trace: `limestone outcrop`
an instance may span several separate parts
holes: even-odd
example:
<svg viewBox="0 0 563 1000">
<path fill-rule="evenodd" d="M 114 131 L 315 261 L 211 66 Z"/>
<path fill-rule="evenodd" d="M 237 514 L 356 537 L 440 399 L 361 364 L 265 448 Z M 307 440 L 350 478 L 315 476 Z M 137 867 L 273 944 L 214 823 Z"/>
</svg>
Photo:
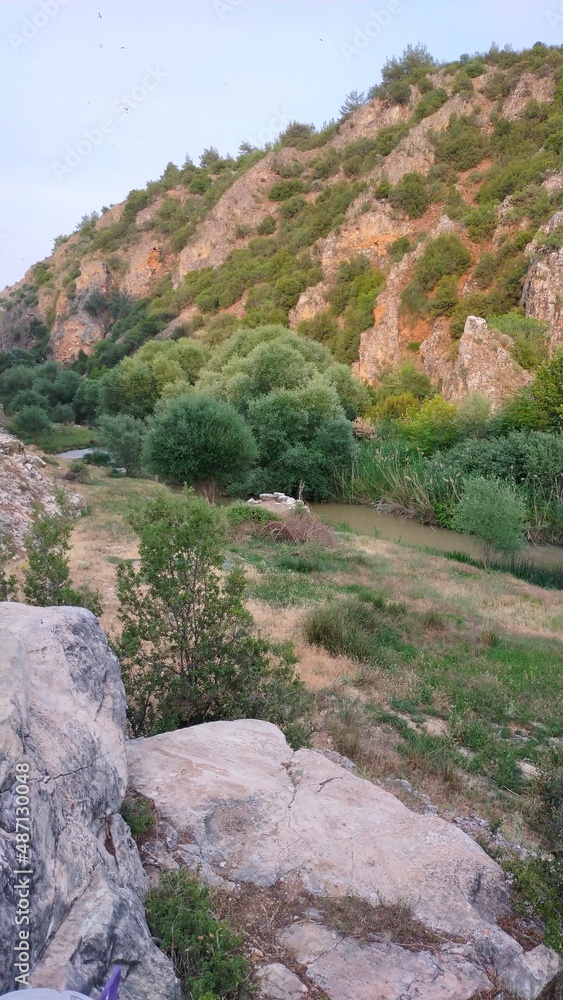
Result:
<svg viewBox="0 0 563 1000">
<path fill-rule="evenodd" d="M 269 888 L 297 883 L 314 897 L 358 897 L 367 904 L 407 903 L 416 919 L 441 936 L 442 944 L 433 951 L 423 948 L 414 953 L 397 943 L 381 940 L 362 942 L 326 927 L 314 907 L 305 918 L 294 919 L 278 932 L 277 941 L 306 972 L 305 985 L 317 984 L 331 1000 L 384 997 L 393 1000 L 408 996 L 422 1000 L 468 1000 L 502 982 L 523 1000 L 535 998 L 560 967 L 557 956 L 542 945 L 527 953 L 495 923 L 509 909 L 502 869 L 464 832 L 434 815 L 413 813 L 390 793 L 356 775 L 321 752 L 303 749 L 293 753 L 279 730 L 268 722 L 246 721 L 208 724 L 127 743 L 131 787 L 154 802 L 164 840 L 146 845 L 148 856 L 163 868 L 186 867 L 198 870 L 205 879 L 236 894 L 242 885 Z M 290 995 L 299 996 L 298 983 L 270 965 L 263 972 L 268 997 L 281 997 L 283 981 Z"/>
<path fill-rule="evenodd" d="M 551 351 L 563 346 L 563 249 L 545 250 L 538 250 L 537 241 L 533 241 L 529 248 L 530 254 L 530 263 L 527 270 L 523 287 L 522 300 L 526 316 L 549 323 L 550 343 Z M 563 225 L 563 212 L 556 212 L 544 228 L 546 236 Z"/>
<path fill-rule="evenodd" d="M 45 467 L 45 463 L 40 457 L 27 452 L 21 441 L 13 435 L 0 430 L 0 531 L 8 534 L 14 541 L 17 548 L 22 550 L 24 537 L 28 529 L 34 504 L 38 504 L 45 513 L 56 513 L 59 509 L 51 482 L 42 475 L 41 469 Z M 70 509 L 77 513 L 83 506 L 83 498 L 73 494 L 67 494 Z"/>
<path fill-rule="evenodd" d="M 515 361 L 510 350 L 511 338 L 490 328 L 484 319 L 470 315 L 466 321 L 463 333 L 459 341 L 456 359 L 451 360 L 451 341 L 443 323 L 436 323 L 432 334 L 421 344 L 420 351 L 426 372 L 432 381 L 441 383 L 444 399 L 456 403 L 472 392 L 479 392 L 490 400 L 493 409 L 498 408 L 505 397 L 513 395 L 517 390 L 532 381 L 532 376 Z"/>
<path fill-rule="evenodd" d="M 113 964 L 120 964 L 124 977 L 120 993 L 122 1000 L 179 1000 L 181 995 L 170 962 L 154 945 L 144 918 L 145 878 L 135 844 L 119 812 L 126 785 L 125 734 L 125 699 L 118 663 L 97 620 L 88 610 L 76 608 L 39 608 L 5 602 L 0 605 L 1 650 L 0 655 L 0 899 L 0 993 L 16 988 L 15 976 L 26 974 L 14 967 L 15 946 L 22 941 L 29 954 L 30 984 L 60 990 L 70 988 L 91 996 L 104 983 Z"/>
</svg>

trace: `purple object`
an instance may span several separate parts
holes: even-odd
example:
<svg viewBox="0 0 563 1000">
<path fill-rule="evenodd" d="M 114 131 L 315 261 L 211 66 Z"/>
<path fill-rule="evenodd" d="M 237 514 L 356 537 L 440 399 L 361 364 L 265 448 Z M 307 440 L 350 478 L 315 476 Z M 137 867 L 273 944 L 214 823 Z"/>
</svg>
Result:
<svg viewBox="0 0 563 1000">
<path fill-rule="evenodd" d="M 119 966 L 115 965 L 112 969 L 110 976 L 100 995 L 99 1000 L 118 1000 L 119 985 L 121 976 L 121 970 Z"/>
</svg>

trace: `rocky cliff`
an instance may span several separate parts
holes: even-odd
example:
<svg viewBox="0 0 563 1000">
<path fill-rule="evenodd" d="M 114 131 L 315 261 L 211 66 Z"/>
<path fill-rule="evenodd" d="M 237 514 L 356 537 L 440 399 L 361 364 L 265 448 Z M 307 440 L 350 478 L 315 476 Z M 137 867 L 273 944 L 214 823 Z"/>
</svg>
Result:
<svg viewBox="0 0 563 1000">
<path fill-rule="evenodd" d="M 495 401 L 526 378 L 518 373 L 498 381 L 486 378 L 484 354 L 465 351 L 456 376 L 448 359 L 451 308 L 443 310 L 436 325 L 428 308 L 413 319 L 404 308 L 403 295 L 416 265 L 432 238 L 454 231 L 472 258 L 457 284 L 456 301 L 474 304 L 464 314 L 482 315 L 493 301 L 547 323 L 551 351 L 563 342 L 563 251 L 557 246 L 563 215 L 563 174 L 557 169 L 557 141 L 546 140 L 556 127 L 557 73 L 550 49 L 539 47 L 532 72 L 528 63 L 508 59 L 466 70 L 464 63 L 431 72 L 410 87 L 410 100 L 377 95 L 308 141 L 285 134 L 272 151 L 251 151 L 235 160 L 218 158 L 201 172 L 189 165 L 181 171 L 170 164 L 162 179 L 82 224 L 44 261 L 29 270 L 20 283 L 0 295 L 0 347 L 32 348 L 66 363 L 91 352 L 100 340 L 121 341 L 119 322 L 137 302 L 144 302 L 149 323 L 136 330 L 127 351 L 150 335 L 168 336 L 180 327 L 193 333 L 221 313 L 240 319 L 284 316 L 293 327 L 327 312 L 341 263 L 362 255 L 385 275 L 385 286 L 376 303 L 371 326 L 364 327 L 359 347 L 342 359 L 355 362 L 358 376 L 372 382 L 407 354 L 447 387 L 448 398 L 458 398 L 475 382 Z M 291 253 L 303 274 L 280 288 L 274 279 L 244 275 L 240 254 L 250 249 L 252 257 Z M 516 155 L 507 135 L 541 165 L 520 182 L 496 182 L 508 155 Z M 415 212 L 392 196 L 399 183 L 414 174 L 427 183 L 426 206 Z M 193 275 L 215 272 L 226 267 L 217 295 L 198 297 Z M 506 294 L 495 297 L 494 266 L 506 269 L 506 259 L 519 269 Z M 311 208 L 327 205 L 337 188 L 344 204 L 328 218 L 322 207 L 311 223 Z M 479 234 L 473 212 L 493 212 Z M 477 152 L 466 160 L 464 146 L 473 143 Z M 401 237 L 406 243 L 398 256 L 393 247 Z M 446 150 L 436 145 L 440 135 L 451 144 Z M 459 128 L 469 130 L 455 145 Z M 541 130 L 541 123 L 553 121 L 553 128 Z M 492 193 L 481 198 L 484 183 Z M 534 237 L 521 246 L 523 234 Z M 489 283 L 482 275 L 488 265 Z"/>
</svg>

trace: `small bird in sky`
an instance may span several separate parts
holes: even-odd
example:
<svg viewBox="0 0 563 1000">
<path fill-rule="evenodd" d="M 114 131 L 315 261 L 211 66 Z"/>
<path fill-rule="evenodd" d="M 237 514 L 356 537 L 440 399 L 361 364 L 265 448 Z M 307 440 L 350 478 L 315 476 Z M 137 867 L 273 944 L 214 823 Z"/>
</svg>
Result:
<svg viewBox="0 0 563 1000">
<path fill-rule="evenodd" d="M 98 12 L 98 17 L 101 18 L 102 18 L 102 16 L 100 12 Z"/>
</svg>

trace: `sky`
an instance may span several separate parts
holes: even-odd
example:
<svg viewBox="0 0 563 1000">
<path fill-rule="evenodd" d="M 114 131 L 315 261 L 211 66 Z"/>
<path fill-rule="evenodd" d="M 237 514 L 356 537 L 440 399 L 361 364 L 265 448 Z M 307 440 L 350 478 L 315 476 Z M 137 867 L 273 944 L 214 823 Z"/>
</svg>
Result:
<svg viewBox="0 0 563 1000">
<path fill-rule="evenodd" d="M 27 268 L 51 253 L 55 237 L 72 232 L 83 215 L 123 200 L 129 191 L 159 177 L 170 160 L 181 166 L 188 154 L 197 163 L 201 152 L 210 145 L 235 156 L 242 140 L 260 146 L 274 139 L 292 119 L 320 126 L 337 116 L 347 93 L 379 83 L 382 65 L 410 44 L 424 43 L 437 60 L 453 60 L 463 53 L 486 51 L 493 42 L 519 49 L 541 42 L 563 45 L 563 0 L 245 0 L 0 0 L 0 119 L 3 139 L 0 150 L 0 289 L 22 278 Z"/>
</svg>

